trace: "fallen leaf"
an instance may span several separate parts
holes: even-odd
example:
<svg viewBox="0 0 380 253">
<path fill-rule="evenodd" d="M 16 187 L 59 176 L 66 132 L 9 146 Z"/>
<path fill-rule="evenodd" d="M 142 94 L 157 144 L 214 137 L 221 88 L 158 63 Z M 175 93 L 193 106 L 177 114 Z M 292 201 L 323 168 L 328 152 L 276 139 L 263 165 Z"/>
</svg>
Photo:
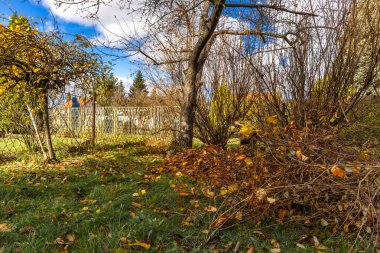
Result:
<svg viewBox="0 0 380 253">
<path fill-rule="evenodd" d="M 246 159 L 246 155 L 242 154 L 242 155 L 237 156 L 235 160 L 238 161 L 244 161 Z"/>
<path fill-rule="evenodd" d="M 297 243 L 296 246 L 302 249 L 306 249 L 306 248 L 303 244 Z"/>
<path fill-rule="evenodd" d="M 255 251 L 255 249 L 253 245 L 249 246 L 249 247 L 247 251 L 247 253 L 254 253 Z"/>
<path fill-rule="evenodd" d="M 245 160 L 246 166 L 251 167 L 249 166 L 253 166 L 253 162 L 251 158 L 246 158 Z"/>
<path fill-rule="evenodd" d="M 271 248 L 270 251 L 272 253 L 280 253 L 281 251 L 280 245 L 275 239 L 271 239 L 272 250 Z"/>
<path fill-rule="evenodd" d="M 62 245 L 66 244 L 64 239 L 60 237 L 59 237 L 55 239 L 55 243 L 61 245 Z"/>
<path fill-rule="evenodd" d="M 131 205 L 136 208 L 142 209 L 143 207 L 143 205 L 135 202 L 132 202 Z"/>
<path fill-rule="evenodd" d="M 268 234 L 261 232 L 263 231 L 256 230 L 252 232 L 255 234 L 257 234 L 261 237 L 267 239 L 271 239 L 272 237 Z"/>
<path fill-rule="evenodd" d="M 241 211 L 238 211 L 235 216 L 236 219 L 240 221 L 243 220 L 243 215 Z"/>
<path fill-rule="evenodd" d="M 272 124 L 277 124 L 277 122 L 278 124 L 277 115 L 273 115 L 275 116 L 267 116 L 266 118 L 266 122 Z"/>
<path fill-rule="evenodd" d="M 280 220 L 283 220 L 286 216 L 287 212 L 288 211 L 284 209 L 280 209 L 278 212 L 278 216 Z"/>
<path fill-rule="evenodd" d="M 0 226 L 0 232 L 7 232 L 11 231 L 11 229 L 12 225 L 7 223 L 1 223 Z"/>
<path fill-rule="evenodd" d="M 132 243 L 125 237 L 121 237 L 120 240 L 121 243 L 126 244 Z"/>
<path fill-rule="evenodd" d="M 267 191 L 264 189 L 261 188 L 256 191 L 256 195 L 259 200 L 263 200 L 267 195 Z"/>
<path fill-rule="evenodd" d="M 69 252 L 67 248 L 65 247 L 63 248 L 61 248 L 56 251 L 56 253 L 68 253 Z"/>
<path fill-rule="evenodd" d="M 277 201 L 276 200 L 276 199 L 269 197 L 267 197 L 267 201 L 271 204 L 272 204 Z"/>
<path fill-rule="evenodd" d="M 220 190 L 220 194 L 223 196 L 229 193 L 227 189 L 223 188 Z"/>
<path fill-rule="evenodd" d="M 34 234 L 36 231 L 34 227 L 30 226 L 25 226 L 27 227 L 24 227 L 20 229 L 19 229 L 18 233 L 22 235 L 27 235 Z"/>
<path fill-rule="evenodd" d="M 130 210 L 129 214 L 132 220 L 133 219 L 135 218 L 135 212 L 131 211 Z"/>
<path fill-rule="evenodd" d="M 68 234 L 66 237 L 68 241 L 72 243 L 73 242 L 74 242 L 76 238 L 75 239 L 75 235 L 71 234 Z"/>
<path fill-rule="evenodd" d="M 222 216 L 219 216 L 213 224 L 213 227 L 216 228 L 217 228 L 223 225 L 228 219 L 229 218 L 224 215 L 220 215 Z"/>
<path fill-rule="evenodd" d="M 233 184 L 228 186 L 228 190 L 230 193 L 234 192 L 238 190 L 238 185 L 237 184 Z"/>
<path fill-rule="evenodd" d="M 302 153 L 301 149 L 298 149 L 296 152 L 296 154 L 297 158 L 301 160 L 302 158 Z"/>
<path fill-rule="evenodd" d="M 321 225 L 324 226 L 324 227 L 329 225 L 329 224 L 326 220 L 322 218 L 320 221 Z"/>
<path fill-rule="evenodd" d="M 104 242 L 99 243 L 101 244 L 101 248 L 104 253 L 108 253 L 109 251 L 108 245 Z"/>
<path fill-rule="evenodd" d="M 342 169 L 336 166 L 335 166 L 331 169 L 331 173 L 335 176 L 342 178 L 345 176 L 345 170 Z"/>
<path fill-rule="evenodd" d="M 191 194 L 184 192 L 179 192 L 179 196 L 190 196 Z"/>
<path fill-rule="evenodd" d="M 204 208 L 204 210 L 208 212 L 217 212 L 217 208 L 213 206 L 210 205 Z"/>
<path fill-rule="evenodd" d="M 143 248 L 147 250 L 149 250 L 151 246 L 151 245 L 137 240 L 136 239 L 134 243 L 130 243 L 129 246 L 138 246 Z"/>
<path fill-rule="evenodd" d="M 215 197 L 215 193 L 208 188 L 203 188 L 202 191 L 205 196 L 209 198 L 211 198 Z"/>
</svg>

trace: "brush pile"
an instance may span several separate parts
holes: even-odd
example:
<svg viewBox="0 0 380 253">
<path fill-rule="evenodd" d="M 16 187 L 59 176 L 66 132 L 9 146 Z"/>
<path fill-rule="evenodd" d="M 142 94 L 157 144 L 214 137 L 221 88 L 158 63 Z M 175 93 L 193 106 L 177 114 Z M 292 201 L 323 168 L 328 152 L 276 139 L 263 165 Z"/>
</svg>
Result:
<svg viewBox="0 0 380 253">
<path fill-rule="evenodd" d="M 314 133 L 284 129 L 280 134 L 262 134 L 261 139 L 254 151 L 250 148 L 243 148 L 227 151 L 217 146 L 208 146 L 198 149 L 190 149 L 178 154 L 169 156 L 164 163 L 154 170 L 159 173 L 166 172 L 176 175 L 186 175 L 197 182 L 201 182 L 207 190 L 202 192 L 213 192 L 217 196 L 228 198 L 230 205 L 236 204 L 240 210 L 245 210 L 246 216 L 251 215 L 252 220 L 275 219 L 279 221 L 293 221 L 322 226 L 331 227 L 333 233 L 342 233 L 348 235 L 354 235 L 358 238 L 372 238 L 371 242 L 378 243 L 378 230 L 380 226 L 380 163 L 373 162 L 367 152 L 353 152 L 344 151 L 337 143 L 333 133 Z"/>
</svg>

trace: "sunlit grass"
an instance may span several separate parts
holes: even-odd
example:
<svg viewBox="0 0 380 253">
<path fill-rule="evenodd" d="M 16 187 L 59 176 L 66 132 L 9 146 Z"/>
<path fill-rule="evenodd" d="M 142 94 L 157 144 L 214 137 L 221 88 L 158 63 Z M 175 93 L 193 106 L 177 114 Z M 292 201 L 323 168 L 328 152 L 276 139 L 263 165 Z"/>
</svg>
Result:
<svg viewBox="0 0 380 253">
<path fill-rule="evenodd" d="M 162 158 L 150 149 L 143 147 L 127 146 L 104 151 L 93 151 L 83 155 L 70 157 L 58 163 L 47 166 L 36 156 L 8 163 L 0 167 L 0 224 L 9 224 L 9 230 L 0 232 L 0 248 L 7 252 L 54 252 L 66 246 L 55 242 L 57 238 L 62 238 L 67 243 L 69 252 L 104 252 L 105 247 L 111 252 L 126 252 L 124 248 L 128 248 L 129 252 L 142 252 L 143 248 L 136 246 L 128 247 L 119 240 L 123 237 L 132 242 L 137 240 L 149 243 L 151 252 L 155 249 L 162 252 L 211 252 L 215 249 L 222 249 L 231 244 L 229 252 L 240 243 L 239 252 L 246 252 L 249 246 L 255 245 L 256 253 L 271 249 L 270 240 L 262 238 L 253 232 L 259 228 L 254 226 L 252 222 L 247 221 L 218 233 L 206 243 L 206 239 L 209 235 L 205 231 L 210 230 L 210 224 L 215 214 L 203 211 L 203 207 L 210 205 L 220 206 L 220 200 L 205 197 L 201 194 L 194 196 L 180 196 L 172 185 L 183 185 L 188 191 L 191 186 L 199 189 L 198 184 L 183 177 L 171 177 L 167 175 L 152 175 L 146 167 L 159 164 Z M 263 231 L 269 234 L 280 243 L 282 252 L 314 252 L 314 249 L 307 245 L 302 249 L 296 246 L 297 240 L 304 234 L 316 234 L 322 243 L 331 236 L 320 228 L 298 225 L 267 228 Z M 347 252 L 346 238 L 337 238 L 325 242 L 330 252 Z M 32 226 L 35 230 L 34 234 L 22 235 L 17 232 L 25 226 Z M 198 200 L 201 205 L 194 210 L 189 200 Z M 67 239 L 67 235 L 75 235 L 75 240 L 69 243 Z M 191 224 L 183 224 L 184 220 L 191 215 Z"/>
</svg>

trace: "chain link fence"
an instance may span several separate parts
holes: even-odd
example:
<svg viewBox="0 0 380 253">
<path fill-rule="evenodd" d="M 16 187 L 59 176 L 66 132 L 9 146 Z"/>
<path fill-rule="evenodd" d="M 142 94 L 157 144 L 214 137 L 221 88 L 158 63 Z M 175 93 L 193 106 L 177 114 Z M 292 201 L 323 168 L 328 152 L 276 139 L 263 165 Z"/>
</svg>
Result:
<svg viewBox="0 0 380 253">
<path fill-rule="evenodd" d="M 51 132 L 54 147 L 56 151 L 64 149 L 81 149 L 89 147 L 94 137 L 95 144 L 100 145 L 108 145 L 123 144 L 133 142 L 144 142 L 150 145 L 166 145 L 173 141 L 176 137 L 177 129 L 179 121 L 179 107 L 97 107 L 94 114 L 92 105 L 89 106 L 65 108 L 66 107 L 58 107 L 50 108 L 49 112 Z M 30 151 L 38 151 L 39 147 L 36 140 L 36 132 L 29 114 L 27 108 L 20 108 L 16 111 L 5 108 L 0 108 L 0 154 L 4 156 L 12 155 L 15 156 Z M 34 112 L 34 118 L 41 137 L 44 137 L 43 130 L 42 117 L 39 112 Z"/>
</svg>

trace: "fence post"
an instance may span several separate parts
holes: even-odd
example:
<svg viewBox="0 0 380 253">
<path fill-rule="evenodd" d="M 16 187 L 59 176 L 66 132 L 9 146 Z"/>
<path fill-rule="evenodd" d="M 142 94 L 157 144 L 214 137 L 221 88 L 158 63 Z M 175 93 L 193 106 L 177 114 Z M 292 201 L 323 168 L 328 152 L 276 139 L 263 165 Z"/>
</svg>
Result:
<svg viewBox="0 0 380 253">
<path fill-rule="evenodd" d="M 113 110 L 113 127 L 114 135 L 117 136 L 117 128 L 118 124 L 117 111 L 117 107 L 114 107 Z"/>
<path fill-rule="evenodd" d="M 67 117 L 68 127 L 68 131 L 70 134 L 72 130 L 72 126 L 71 113 L 71 109 L 69 106 L 67 109 Z"/>
<path fill-rule="evenodd" d="M 91 129 L 92 133 L 91 134 L 91 143 L 92 147 L 95 147 L 96 140 L 96 93 L 95 91 L 93 95 L 92 108 L 92 112 Z"/>
</svg>

